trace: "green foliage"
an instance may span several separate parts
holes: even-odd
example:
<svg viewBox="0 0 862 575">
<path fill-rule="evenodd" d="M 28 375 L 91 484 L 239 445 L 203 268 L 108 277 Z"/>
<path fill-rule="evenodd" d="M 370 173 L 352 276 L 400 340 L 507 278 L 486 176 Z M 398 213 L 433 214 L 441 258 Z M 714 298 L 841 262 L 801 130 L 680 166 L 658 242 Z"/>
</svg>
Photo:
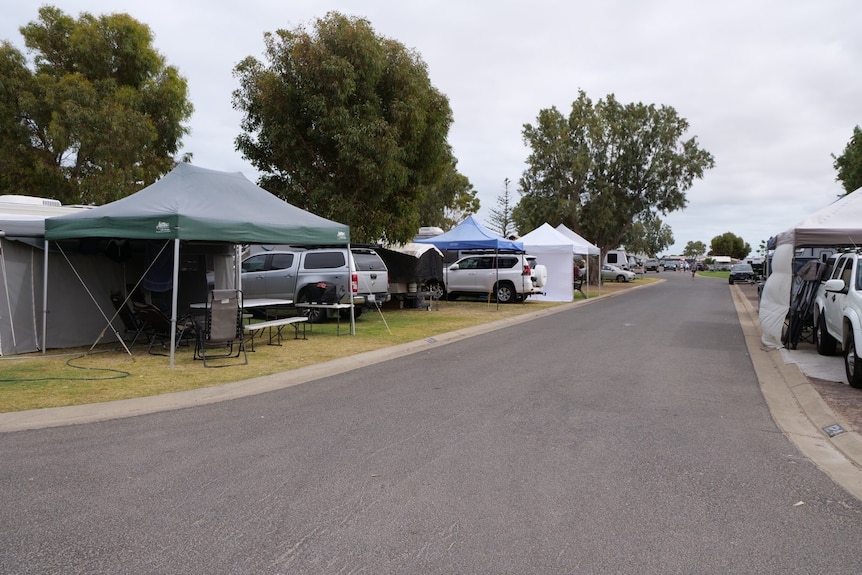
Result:
<svg viewBox="0 0 862 575">
<path fill-rule="evenodd" d="M 706 253 L 707 249 L 705 244 L 700 241 L 689 241 L 686 245 L 683 252 L 683 256 L 689 258 L 694 257 L 698 257 Z"/>
<path fill-rule="evenodd" d="M 32 70 L 21 53 L 7 42 L 0 45 L 0 69 L 4 80 L 0 86 L 0 193 L 23 193 L 57 198 L 64 203 L 102 204 L 128 195 L 151 183 L 172 168 L 186 128 L 181 124 L 190 117 L 193 109 L 187 98 L 187 84 L 174 67 L 166 66 L 163 58 L 153 47 L 150 29 L 124 13 L 98 17 L 83 12 L 77 21 L 53 6 L 39 9 L 39 20 L 20 28 L 28 49 L 34 53 Z"/>
<path fill-rule="evenodd" d="M 555 108 L 540 111 L 536 126 L 528 124 L 523 127 L 523 140 L 532 149 L 520 184 L 523 197 L 512 213 L 518 229 L 531 229 L 546 221 L 552 225 L 561 223 L 594 241 L 603 250 L 617 248 L 636 223 L 683 208 L 687 201 L 685 193 L 696 178 L 702 178 L 704 171 L 714 165 L 713 157 L 699 147 L 695 138 L 681 139 L 690 126 L 672 107 L 638 104 L 621 105 L 612 95 L 594 104 L 581 90 L 567 118 Z"/>
<path fill-rule="evenodd" d="M 751 246 L 742 239 L 730 232 L 725 232 L 724 234 L 714 237 L 711 241 L 711 245 L 710 254 L 715 256 L 720 255 L 728 256 L 738 259 L 743 259 L 749 255 L 751 251 Z"/>
<path fill-rule="evenodd" d="M 662 222 L 660 218 L 651 213 L 645 217 L 636 221 L 621 242 L 630 253 L 644 254 L 654 257 L 675 242 L 671 228 Z"/>
<path fill-rule="evenodd" d="M 512 218 L 512 210 L 511 197 L 509 189 L 510 180 L 507 177 L 504 181 L 504 191 L 503 195 L 498 197 L 497 202 L 498 207 L 491 210 L 489 222 L 489 228 L 503 237 L 508 237 L 516 232 Z"/>
<path fill-rule="evenodd" d="M 853 129 L 853 134 L 842 155 L 837 157 L 832 155 L 834 161 L 833 166 L 838 171 L 837 180 L 842 181 L 842 185 L 846 193 L 850 193 L 862 187 L 862 131 L 858 125 Z"/>
<path fill-rule="evenodd" d="M 469 215 L 476 213 L 480 208 L 480 201 L 468 178 L 457 171 L 456 166 L 456 161 L 452 158 L 449 166 L 444 173 L 435 184 L 427 186 L 421 192 L 422 201 L 418 203 L 420 223 L 424 226 L 435 226 L 447 230 L 458 224 Z M 417 233 L 414 228 L 413 234 Z"/>
<path fill-rule="evenodd" d="M 480 210 L 480 201 L 477 196 L 477 192 L 470 187 L 459 192 L 445 209 L 443 214 L 442 221 L 436 224 L 434 219 L 424 220 L 445 230 L 448 230 L 460 223 L 468 216 L 474 214 Z M 458 175 L 466 181 L 466 177 Z"/>
<path fill-rule="evenodd" d="M 452 120 L 448 99 L 431 85 L 423 60 L 398 42 L 376 35 L 368 21 L 332 12 L 314 22 L 313 29 L 280 30 L 264 35 L 266 64 L 248 56 L 233 70 L 241 85 L 233 94 L 234 107 L 243 112 L 242 133 L 236 140 L 236 148 L 263 173 L 260 185 L 292 204 L 351 226 L 351 235 L 357 242 L 389 241 L 400 242 L 412 239 L 428 211 L 439 217 L 458 195 L 471 193 L 469 183 L 458 177 L 447 137 Z"/>
</svg>

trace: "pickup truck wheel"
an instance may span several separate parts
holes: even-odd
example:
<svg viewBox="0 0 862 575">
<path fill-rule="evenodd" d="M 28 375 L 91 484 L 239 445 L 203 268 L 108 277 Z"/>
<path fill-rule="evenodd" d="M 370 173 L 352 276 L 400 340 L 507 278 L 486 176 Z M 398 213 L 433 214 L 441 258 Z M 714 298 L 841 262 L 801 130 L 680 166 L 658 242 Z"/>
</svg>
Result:
<svg viewBox="0 0 862 575">
<path fill-rule="evenodd" d="M 858 389 L 862 388 L 862 359 L 857 354 L 853 334 L 850 333 L 844 350 L 845 370 L 849 385 L 854 388 Z"/>
<path fill-rule="evenodd" d="M 516 300 L 516 295 L 514 287 L 510 282 L 502 282 L 496 286 L 495 291 L 498 303 L 512 303 Z"/>
<path fill-rule="evenodd" d="M 836 355 L 837 341 L 827 332 L 824 317 L 821 313 L 818 323 L 817 328 L 814 333 L 815 344 L 818 354 L 825 356 L 832 356 Z"/>
<path fill-rule="evenodd" d="M 300 313 L 307 318 L 309 323 L 321 323 L 327 318 L 326 310 L 322 309 L 308 308 L 300 308 Z M 308 302 L 308 297 L 307 293 L 301 293 L 296 301 L 299 303 L 304 303 Z"/>
</svg>

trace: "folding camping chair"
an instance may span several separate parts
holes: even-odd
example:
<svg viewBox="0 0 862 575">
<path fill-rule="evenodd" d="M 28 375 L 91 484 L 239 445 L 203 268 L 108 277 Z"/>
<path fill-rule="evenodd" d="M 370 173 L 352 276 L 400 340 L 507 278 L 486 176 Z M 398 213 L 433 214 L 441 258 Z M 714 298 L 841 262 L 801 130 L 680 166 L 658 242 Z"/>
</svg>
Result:
<svg viewBox="0 0 862 575">
<path fill-rule="evenodd" d="M 127 338 L 132 337 L 129 347 L 133 347 L 142 334 L 145 335 L 145 323 L 136 312 L 129 301 L 123 298 L 120 293 L 115 292 L 110 294 L 110 298 L 115 307 L 117 313 L 123 324 L 125 332 L 124 335 Z"/>
<path fill-rule="evenodd" d="M 148 353 L 155 355 L 166 355 L 152 350 L 158 342 L 163 349 L 167 349 L 171 338 L 172 325 L 170 317 L 155 305 L 144 302 L 132 302 L 135 313 L 142 322 L 142 333 L 146 335 L 149 340 Z M 196 331 L 194 323 L 190 314 L 177 319 L 175 342 L 176 348 L 194 335 Z"/>
<path fill-rule="evenodd" d="M 202 359 L 205 367 L 220 367 L 228 365 L 248 365 L 248 358 L 245 347 L 242 319 L 242 291 L 234 289 L 217 289 L 210 291 L 207 302 L 204 328 L 197 330 L 195 353 L 195 359 Z M 244 357 L 244 361 L 240 363 L 208 365 L 208 360 L 230 358 L 234 357 L 239 358 L 241 353 Z"/>
</svg>

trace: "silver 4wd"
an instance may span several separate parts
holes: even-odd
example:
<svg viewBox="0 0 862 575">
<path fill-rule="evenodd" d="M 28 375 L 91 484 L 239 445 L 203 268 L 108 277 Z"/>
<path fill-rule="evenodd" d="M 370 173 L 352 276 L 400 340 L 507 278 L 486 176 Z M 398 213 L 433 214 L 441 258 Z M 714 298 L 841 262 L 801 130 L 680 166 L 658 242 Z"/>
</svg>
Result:
<svg viewBox="0 0 862 575">
<path fill-rule="evenodd" d="M 297 303 L 312 302 L 318 294 L 317 288 L 323 283 L 335 285 L 336 297 L 340 303 L 347 303 L 350 298 L 349 290 L 353 290 L 354 316 L 359 317 L 364 307 L 373 307 L 375 302 L 384 303 L 388 298 L 388 271 L 383 261 L 372 248 L 352 247 L 349 253 L 346 248 L 298 248 L 287 246 L 275 246 L 269 251 L 263 251 L 245 258 L 242 263 L 242 288 L 244 298 L 271 298 L 288 299 Z M 312 322 L 320 321 L 335 312 L 314 308 L 303 310 Z"/>
<path fill-rule="evenodd" d="M 839 345 L 843 353 L 846 377 L 851 387 L 862 388 L 862 272 L 859 253 L 843 253 L 832 256 L 828 261 L 824 277 L 816 295 L 814 312 L 815 340 L 817 351 L 822 355 L 836 355 Z"/>
<path fill-rule="evenodd" d="M 523 254 L 484 254 L 466 255 L 444 269 L 444 290 L 449 299 L 455 299 L 461 294 L 484 295 L 493 294 L 499 303 L 522 302 L 532 294 L 541 293 L 547 277 L 546 267 L 535 263 L 535 257 Z"/>
</svg>

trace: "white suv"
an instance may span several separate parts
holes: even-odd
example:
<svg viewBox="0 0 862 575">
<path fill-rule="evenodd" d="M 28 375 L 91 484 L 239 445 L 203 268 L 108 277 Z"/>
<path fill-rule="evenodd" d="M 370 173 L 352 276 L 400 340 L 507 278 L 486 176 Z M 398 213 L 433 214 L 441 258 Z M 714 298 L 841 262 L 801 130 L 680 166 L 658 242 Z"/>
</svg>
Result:
<svg viewBox="0 0 862 575">
<path fill-rule="evenodd" d="M 455 299 L 462 294 L 493 294 L 499 303 L 523 302 L 531 294 L 541 293 L 547 277 L 547 271 L 544 266 L 536 264 L 536 257 L 515 253 L 496 254 L 492 253 L 470 254 L 444 268 L 444 290 L 449 299 Z"/>
<path fill-rule="evenodd" d="M 823 281 L 818 289 L 813 312 L 814 318 L 816 349 L 822 355 L 835 355 L 839 344 L 843 352 L 846 376 L 850 387 L 862 388 L 862 266 L 860 266 L 860 253 L 853 252 L 833 255 L 828 261 Z"/>
</svg>

